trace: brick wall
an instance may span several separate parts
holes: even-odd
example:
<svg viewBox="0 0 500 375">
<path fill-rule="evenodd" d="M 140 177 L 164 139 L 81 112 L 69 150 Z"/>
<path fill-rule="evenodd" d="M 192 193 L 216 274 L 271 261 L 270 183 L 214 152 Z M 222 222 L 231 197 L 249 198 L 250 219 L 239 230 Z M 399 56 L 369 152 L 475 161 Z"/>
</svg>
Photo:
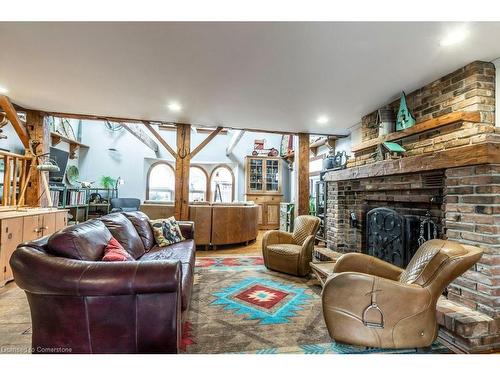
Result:
<svg viewBox="0 0 500 375">
<path fill-rule="evenodd" d="M 417 123 L 457 111 L 479 111 L 481 115 L 481 123 L 461 122 L 406 138 L 401 143 L 407 151 L 406 155 L 410 156 L 468 145 L 474 143 L 489 141 L 491 134 L 495 132 L 495 113 L 495 66 L 491 63 L 476 61 L 421 88 L 407 95 L 407 103 L 415 118 Z M 376 118 L 376 111 L 363 117 L 361 123 L 362 142 L 378 137 L 378 129 L 375 124 Z M 359 151 L 349 162 L 349 167 L 369 164 L 375 162 L 374 154 L 375 148 Z M 399 108 L 399 99 L 389 104 L 396 115 Z"/>
<path fill-rule="evenodd" d="M 448 298 L 482 312 L 494 318 L 500 318 L 500 165 L 482 165 L 477 166 L 449 169 L 446 172 L 445 205 L 445 221 L 447 238 L 456 241 L 481 247 L 484 251 L 484 255 L 478 263 L 450 286 Z"/>
</svg>

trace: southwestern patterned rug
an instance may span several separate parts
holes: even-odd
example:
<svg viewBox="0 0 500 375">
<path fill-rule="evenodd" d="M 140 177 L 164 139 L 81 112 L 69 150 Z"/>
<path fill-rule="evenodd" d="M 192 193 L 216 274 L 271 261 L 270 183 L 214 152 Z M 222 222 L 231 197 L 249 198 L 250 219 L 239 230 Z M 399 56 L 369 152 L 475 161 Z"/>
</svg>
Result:
<svg viewBox="0 0 500 375">
<path fill-rule="evenodd" d="M 212 257 L 198 258 L 196 262 L 195 281 L 193 290 L 190 310 L 183 334 L 183 349 L 185 353 L 269 353 L 303 353 L 307 354 L 346 353 L 415 353 L 414 349 L 404 350 L 384 350 L 333 343 L 330 338 L 322 316 L 319 284 L 315 279 L 299 278 L 270 271 L 264 267 L 262 257 L 246 256 L 244 257 Z M 437 343 L 433 347 L 432 352 L 439 353 L 450 352 L 443 346 Z"/>
</svg>

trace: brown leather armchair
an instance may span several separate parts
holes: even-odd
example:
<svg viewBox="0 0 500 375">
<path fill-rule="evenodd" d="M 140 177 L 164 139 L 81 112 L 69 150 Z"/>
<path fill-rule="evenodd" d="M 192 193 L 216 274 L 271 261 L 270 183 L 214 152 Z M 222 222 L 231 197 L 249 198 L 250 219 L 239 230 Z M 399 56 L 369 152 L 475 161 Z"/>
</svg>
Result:
<svg viewBox="0 0 500 375">
<path fill-rule="evenodd" d="M 312 252 L 314 247 L 315 237 L 319 227 L 320 219 L 314 216 L 304 215 L 297 217 L 294 222 L 294 232 L 292 233 L 276 230 L 266 232 L 262 241 L 262 249 L 265 266 L 269 269 L 289 274 L 300 276 L 306 276 L 311 272 L 309 263 L 312 261 Z"/>
<path fill-rule="evenodd" d="M 453 280 L 471 267 L 480 259 L 482 252 L 480 248 L 449 241 L 435 239 L 424 243 L 417 251 L 405 270 L 374 257 L 359 253 L 351 253 L 340 256 L 334 268 L 334 272 L 325 283 L 322 295 L 323 313 L 330 336 L 337 341 L 357 345 L 385 348 L 414 348 L 430 346 L 437 337 L 438 329 L 436 322 L 436 303 L 445 287 Z"/>
</svg>

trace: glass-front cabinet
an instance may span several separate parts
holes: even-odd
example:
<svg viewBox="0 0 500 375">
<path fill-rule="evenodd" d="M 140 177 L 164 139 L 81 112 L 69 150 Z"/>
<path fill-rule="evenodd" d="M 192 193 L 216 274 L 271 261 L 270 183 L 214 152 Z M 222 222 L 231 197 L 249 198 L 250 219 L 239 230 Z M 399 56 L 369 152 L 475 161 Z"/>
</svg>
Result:
<svg viewBox="0 0 500 375">
<path fill-rule="evenodd" d="M 265 157 L 247 157 L 246 167 L 247 185 L 246 193 L 258 193 L 281 194 L 281 161 L 279 158 Z"/>
<path fill-rule="evenodd" d="M 259 206 L 258 219 L 259 229 L 267 230 L 272 229 L 278 229 L 280 224 L 280 205 L 282 198 L 282 162 L 280 158 L 274 157 L 258 157 L 250 156 L 246 158 L 246 170 L 245 168 L 246 179 L 245 200 L 252 201 Z"/>
<path fill-rule="evenodd" d="M 249 190 L 254 191 L 262 191 L 263 189 L 264 176 L 263 163 L 263 159 L 251 158 L 247 164 L 248 166 L 248 174 Z"/>
<path fill-rule="evenodd" d="M 279 192 L 280 188 L 280 170 L 279 165 L 280 161 L 273 159 L 265 159 L 266 191 L 269 192 Z"/>
</svg>

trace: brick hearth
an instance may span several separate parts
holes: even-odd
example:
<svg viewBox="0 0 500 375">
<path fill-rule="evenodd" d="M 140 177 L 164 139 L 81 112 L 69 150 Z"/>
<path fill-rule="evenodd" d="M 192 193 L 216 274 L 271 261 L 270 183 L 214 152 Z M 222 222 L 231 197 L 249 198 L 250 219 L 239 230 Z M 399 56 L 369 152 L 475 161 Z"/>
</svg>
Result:
<svg viewBox="0 0 500 375">
<path fill-rule="evenodd" d="M 416 118 L 417 123 L 459 111 L 480 113 L 477 122 L 462 120 L 404 138 L 400 142 L 408 151 L 401 160 L 375 162 L 374 148 L 356 147 L 355 157 L 351 160 L 346 170 L 328 172 L 325 176 L 327 183 L 327 240 L 329 249 L 343 253 L 365 251 L 365 215 L 371 209 L 377 207 L 389 207 L 403 214 L 425 215 L 428 210 L 440 228 L 439 237 L 481 247 L 485 253 L 476 265 L 452 283 L 447 290 L 447 296 L 438 302 L 438 322 L 440 326 L 440 336 L 460 351 L 475 352 L 500 348 L 500 130 L 494 125 L 495 71 L 492 63 L 474 62 L 408 95 L 408 103 Z M 373 126 L 374 114 L 369 114 L 362 119 L 362 138 L 364 145 L 378 137 L 378 129 Z M 349 217 L 353 211 L 358 219 L 357 227 L 351 227 Z M 397 109 L 397 101 L 390 106 Z"/>
</svg>

